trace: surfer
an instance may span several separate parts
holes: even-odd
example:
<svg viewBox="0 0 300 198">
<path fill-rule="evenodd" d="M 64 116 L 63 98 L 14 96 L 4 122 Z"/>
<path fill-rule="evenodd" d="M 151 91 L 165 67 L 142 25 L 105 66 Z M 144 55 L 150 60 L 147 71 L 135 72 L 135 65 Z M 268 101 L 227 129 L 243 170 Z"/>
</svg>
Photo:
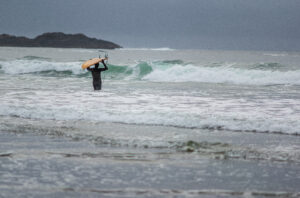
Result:
<svg viewBox="0 0 300 198">
<path fill-rule="evenodd" d="M 95 68 L 87 68 L 87 70 L 92 72 L 93 80 L 94 91 L 95 90 L 101 90 L 102 84 L 101 76 L 101 72 L 104 71 L 108 70 L 108 69 L 103 59 L 102 61 L 101 61 L 104 66 L 104 68 L 97 68 L 99 67 L 99 63 L 97 63 L 95 64 Z"/>
</svg>

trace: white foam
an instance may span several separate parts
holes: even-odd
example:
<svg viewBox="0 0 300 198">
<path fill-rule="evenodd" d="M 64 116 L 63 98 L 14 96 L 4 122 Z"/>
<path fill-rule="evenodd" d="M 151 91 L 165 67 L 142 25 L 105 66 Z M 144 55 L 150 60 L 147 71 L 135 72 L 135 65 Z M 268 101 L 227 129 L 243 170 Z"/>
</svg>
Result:
<svg viewBox="0 0 300 198">
<path fill-rule="evenodd" d="M 53 62 L 41 60 L 32 60 L 18 59 L 20 60 L 4 61 L 0 61 L 1 66 L 2 66 L 1 70 L 8 74 L 21 74 L 37 72 L 48 71 L 52 70 L 57 71 L 72 71 L 73 74 L 79 74 L 83 72 L 81 68 L 81 62 Z"/>
<path fill-rule="evenodd" d="M 194 128 L 220 128 L 225 130 L 240 131 L 273 132 L 277 132 L 289 134 L 299 134 L 300 128 L 299 113 L 295 113 L 291 114 L 291 110 L 299 111 L 300 102 L 292 100 L 290 101 L 286 100 L 275 103 L 265 100 L 248 102 L 246 107 L 238 99 L 219 102 L 210 98 L 194 96 L 175 96 L 148 94 L 136 94 L 132 98 L 132 94 L 124 95 L 102 92 L 76 92 L 72 93 L 63 91 L 56 92 L 48 91 L 41 91 L 29 92 L 23 91 L 10 94 L 6 94 L 1 97 L 1 102 L 0 115 L 9 116 L 15 116 L 33 119 L 72 120 L 79 120 L 109 122 L 118 122 L 132 124 L 148 124 Z M 260 111 L 256 111 L 259 107 Z"/>
<path fill-rule="evenodd" d="M 225 66 L 223 67 L 205 67 L 190 65 L 183 66 L 181 65 L 175 65 L 168 68 L 162 68 L 156 67 L 154 71 L 142 78 L 146 80 L 158 82 L 193 82 L 216 83 L 231 83 L 235 84 L 258 85 L 286 84 L 300 85 L 300 70 L 292 71 L 279 71 L 257 70 L 244 69 Z"/>
</svg>

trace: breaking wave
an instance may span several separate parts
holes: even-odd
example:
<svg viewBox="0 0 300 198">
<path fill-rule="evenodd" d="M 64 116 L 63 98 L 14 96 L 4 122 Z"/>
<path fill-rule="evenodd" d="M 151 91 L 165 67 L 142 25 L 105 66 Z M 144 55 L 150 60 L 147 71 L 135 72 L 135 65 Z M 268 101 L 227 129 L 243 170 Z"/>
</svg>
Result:
<svg viewBox="0 0 300 198">
<path fill-rule="evenodd" d="M 278 63 L 259 63 L 248 65 L 239 65 L 235 63 L 211 63 L 204 65 L 198 65 L 190 63 L 185 63 L 181 60 L 166 60 L 162 61 L 154 61 L 150 62 L 142 61 L 132 65 L 116 65 L 110 64 L 108 65 L 109 69 L 105 74 L 105 78 L 113 80 L 139 80 L 155 82 L 190 82 L 213 83 L 239 84 L 252 85 L 278 85 L 276 84 L 300 85 L 300 69 L 296 70 L 289 69 L 285 66 Z M 81 77 L 85 77 L 90 76 L 87 71 L 81 69 L 82 62 L 53 62 L 41 57 L 36 57 L 28 56 L 20 59 L 9 61 L 0 61 L 0 73 L 4 73 L 13 75 L 22 74 L 33 74 L 60 77 L 68 76 Z"/>
</svg>

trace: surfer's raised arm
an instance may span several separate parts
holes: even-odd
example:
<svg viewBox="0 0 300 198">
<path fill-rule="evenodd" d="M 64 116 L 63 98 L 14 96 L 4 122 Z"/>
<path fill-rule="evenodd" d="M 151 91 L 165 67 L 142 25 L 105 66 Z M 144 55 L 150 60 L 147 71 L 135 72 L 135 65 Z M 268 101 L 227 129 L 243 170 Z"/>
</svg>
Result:
<svg viewBox="0 0 300 198">
<path fill-rule="evenodd" d="M 101 68 L 101 71 L 105 71 L 109 69 L 108 68 L 103 59 L 102 61 L 101 61 L 104 66 L 104 68 Z"/>
</svg>

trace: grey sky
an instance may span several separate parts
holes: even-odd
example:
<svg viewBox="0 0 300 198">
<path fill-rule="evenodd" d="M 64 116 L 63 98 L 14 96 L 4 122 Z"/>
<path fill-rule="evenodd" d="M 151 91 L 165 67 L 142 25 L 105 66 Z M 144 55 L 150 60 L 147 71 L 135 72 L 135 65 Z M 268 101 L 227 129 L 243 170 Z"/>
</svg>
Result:
<svg viewBox="0 0 300 198">
<path fill-rule="evenodd" d="M 300 0 L 25 0 L 0 0 L 0 33 L 4 33 L 34 37 L 41 33 L 59 31 L 67 33 L 83 33 L 90 36 L 112 41 L 126 47 L 160 47 L 183 48 L 218 49 L 282 50 L 293 50 L 300 51 Z"/>
</svg>

